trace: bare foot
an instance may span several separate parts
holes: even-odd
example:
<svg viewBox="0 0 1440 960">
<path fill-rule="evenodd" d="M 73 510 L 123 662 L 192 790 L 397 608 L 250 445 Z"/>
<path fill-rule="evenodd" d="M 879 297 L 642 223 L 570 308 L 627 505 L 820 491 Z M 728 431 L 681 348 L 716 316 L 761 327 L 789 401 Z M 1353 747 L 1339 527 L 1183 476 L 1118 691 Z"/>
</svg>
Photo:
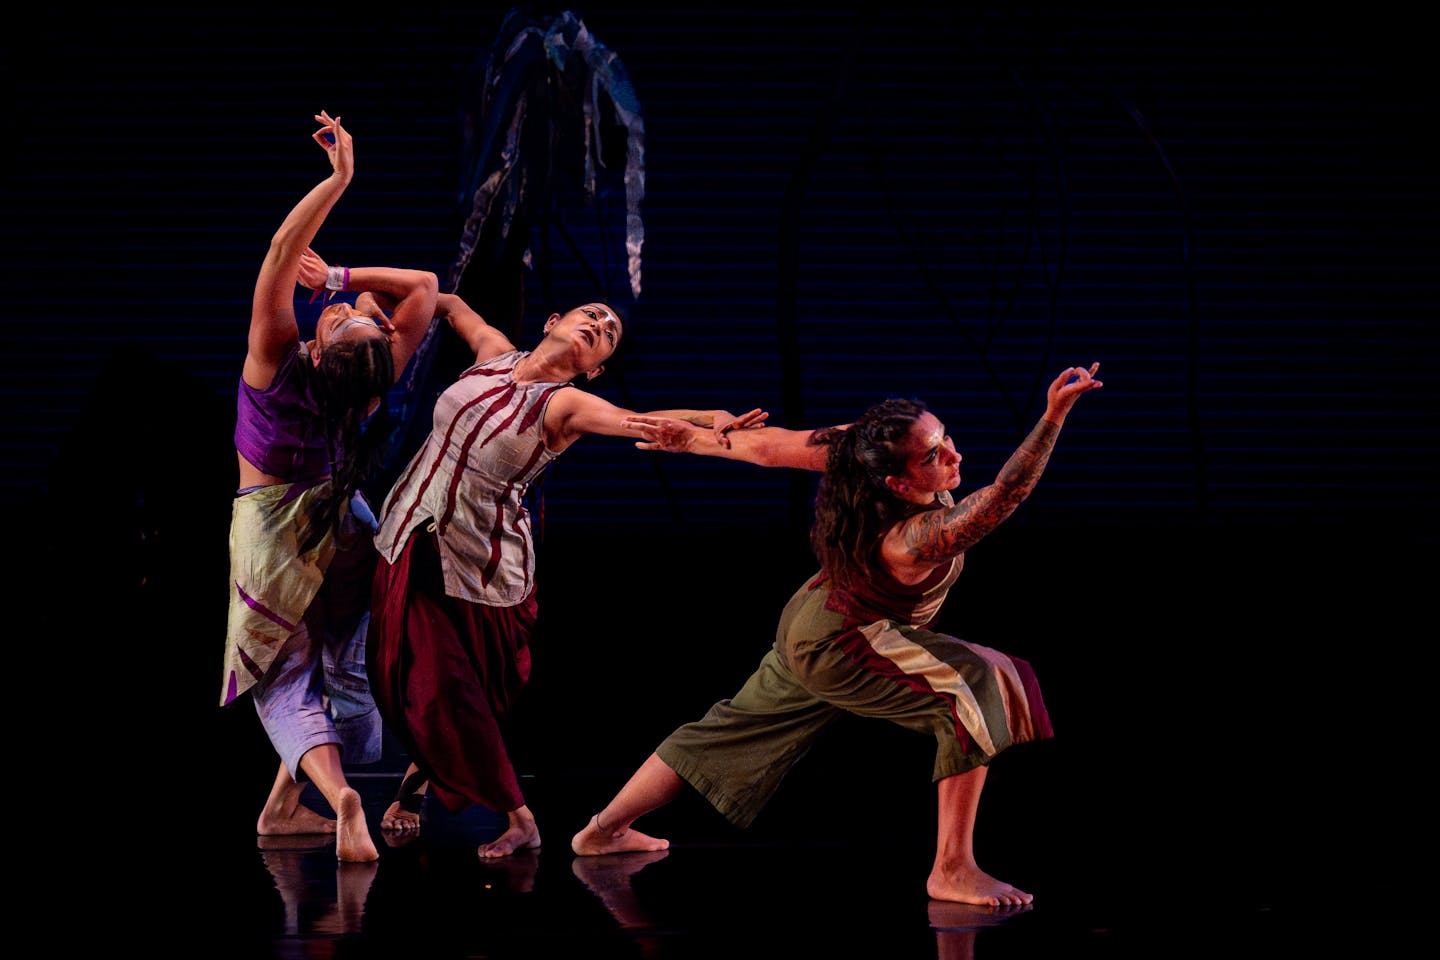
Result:
<svg viewBox="0 0 1440 960">
<path fill-rule="evenodd" d="M 335 820 L 324 817 L 299 802 L 306 785 L 294 781 L 282 763 L 278 769 L 276 778 L 257 822 L 257 834 L 261 836 L 292 836 L 316 834 L 334 834 L 336 830 Z"/>
<path fill-rule="evenodd" d="M 288 811 L 268 803 L 257 820 L 257 834 L 261 836 L 287 836 L 317 834 L 334 834 L 337 829 L 336 821 L 322 816 L 304 805 L 299 804 L 298 800 Z"/>
<path fill-rule="evenodd" d="M 411 845 L 419 840 L 420 832 L 416 830 L 402 832 L 393 830 L 382 830 L 380 836 L 387 848 L 398 849 Z"/>
<path fill-rule="evenodd" d="M 404 809 L 398 800 L 390 805 L 382 816 L 381 829 L 388 832 L 406 833 L 420 831 L 421 817 L 419 812 L 412 812 Z"/>
<path fill-rule="evenodd" d="M 1012 918 L 1034 909 L 1033 904 L 1011 905 L 977 905 L 953 901 L 932 899 L 927 907 L 930 926 L 937 931 L 966 931 L 971 932 L 984 928 L 1000 926 Z"/>
<path fill-rule="evenodd" d="M 353 862 L 367 862 L 379 859 L 379 854 L 369 833 L 360 796 L 353 788 L 347 787 L 340 792 L 336 810 L 338 816 L 337 833 L 337 856 L 340 861 Z"/>
<path fill-rule="evenodd" d="M 598 828 L 598 813 L 586 826 L 572 838 L 571 846 L 574 853 L 581 856 L 586 856 L 628 852 L 647 852 L 668 850 L 669 840 L 653 837 L 633 829 L 627 829 L 618 833 L 607 831 L 603 832 Z"/>
<path fill-rule="evenodd" d="M 509 827 L 500 837 L 493 841 L 480 846 L 478 852 L 480 857 L 485 859 L 509 856 L 518 850 L 527 849 L 538 849 L 542 844 L 534 816 L 525 805 L 515 810 L 508 813 Z"/>
<path fill-rule="evenodd" d="M 383 832 L 404 834 L 418 832 L 421 828 L 421 808 L 427 794 L 428 782 L 420 772 L 417 764 L 411 763 L 407 768 L 395 800 L 389 806 L 382 817 L 381 826 Z"/>
<path fill-rule="evenodd" d="M 987 906 L 1013 906 L 1033 903 L 1033 896 L 987 874 L 971 864 L 943 869 L 935 867 L 927 881 L 927 891 L 933 899 Z"/>
</svg>

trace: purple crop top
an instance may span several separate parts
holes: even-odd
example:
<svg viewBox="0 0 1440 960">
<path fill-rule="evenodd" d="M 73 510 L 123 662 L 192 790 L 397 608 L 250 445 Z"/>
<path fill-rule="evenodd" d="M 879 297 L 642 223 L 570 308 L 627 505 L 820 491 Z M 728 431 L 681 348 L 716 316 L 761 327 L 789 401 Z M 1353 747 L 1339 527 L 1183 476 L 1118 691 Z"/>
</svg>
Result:
<svg viewBox="0 0 1440 960">
<path fill-rule="evenodd" d="M 330 461 L 323 421 L 318 405 L 310 389 L 308 370 L 309 355 L 303 344 L 298 344 L 280 365 L 270 386 L 259 391 L 240 380 L 237 404 L 237 418 L 234 440 L 238 452 L 263 472 L 293 482 L 319 479 L 330 475 Z"/>
</svg>

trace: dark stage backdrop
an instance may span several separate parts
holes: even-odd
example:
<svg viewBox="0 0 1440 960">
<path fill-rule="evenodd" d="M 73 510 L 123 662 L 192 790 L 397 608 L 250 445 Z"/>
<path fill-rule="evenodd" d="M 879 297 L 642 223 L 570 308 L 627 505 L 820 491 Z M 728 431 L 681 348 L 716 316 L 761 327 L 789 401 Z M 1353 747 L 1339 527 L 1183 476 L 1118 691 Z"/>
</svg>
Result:
<svg viewBox="0 0 1440 960">
<path fill-rule="evenodd" d="M 1436 474 L 1434 94 L 1418 30 L 1375 8 L 1298 17 L 1210 5 L 1137 12 L 882 5 L 856 10 L 575 8 L 588 28 L 623 59 L 645 119 L 643 290 L 630 300 L 615 243 L 622 203 L 610 170 L 596 206 L 569 205 L 533 247 L 552 273 L 527 275 L 527 346 L 547 313 L 607 290 L 632 316 L 622 358 L 595 389 L 635 410 L 678 405 L 771 410 L 771 423 L 797 427 L 843 422 L 884 396 L 922 397 L 950 427 L 965 458 L 963 494 L 988 481 L 1043 409 L 1043 388 L 1062 366 L 1101 360 L 1105 389 L 1080 401 L 1036 495 L 972 554 L 940 625 L 1032 660 L 1046 689 L 1060 738 L 1001 759 L 988 802 L 1011 827 L 1085 864 L 1154 856 L 1160 836 L 1201 858 L 1234 857 L 1256 875 L 1335 854 L 1309 824 L 1341 825 L 1345 856 L 1382 859 L 1411 841 L 1421 692 L 1415 654 L 1428 646 Z M 477 6 L 367 19 L 299 9 L 271 22 L 257 13 L 35 10 L 5 37 L 7 320 L 0 499 L 19 525 L 25 604 L 38 608 L 36 666 L 75 665 L 74 697 L 135 721 L 104 747 L 110 771 L 127 776 L 158 756 L 188 782 L 263 795 L 271 760 L 252 714 L 218 711 L 234 403 L 254 274 L 272 230 L 327 166 L 309 138 L 318 109 L 342 115 L 356 138 L 357 175 L 315 244 L 332 263 L 421 266 L 446 276 L 461 236 L 461 114 L 506 8 Z M 614 787 L 664 733 L 735 689 L 767 647 L 780 606 L 812 566 L 804 544 L 815 477 L 639 451 L 595 437 L 564 454 L 545 484 L 536 679 L 517 725 L 515 753 L 540 789 L 588 771 Z M 922 832 L 933 815 L 926 748 L 888 731 L 854 727 L 821 750 L 757 830 L 856 829 L 903 800 Z"/>
</svg>

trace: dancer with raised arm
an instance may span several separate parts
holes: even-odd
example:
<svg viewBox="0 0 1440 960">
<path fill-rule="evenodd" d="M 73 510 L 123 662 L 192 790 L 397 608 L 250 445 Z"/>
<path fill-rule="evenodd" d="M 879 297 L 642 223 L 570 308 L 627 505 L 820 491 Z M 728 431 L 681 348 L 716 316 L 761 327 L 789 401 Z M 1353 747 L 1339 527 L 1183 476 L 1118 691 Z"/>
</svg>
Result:
<svg viewBox="0 0 1440 960">
<path fill-rule="evenodd" d="M 540 834 L 505 747 L 502 725 L 530 676 L 529 638 L 536 622 L 535 549 L 523 500 L 530 484 L 570 445 L 588 433 L 638 438 L 641 430 L 625 423 L 634 414 L 572 385 L 598 376 L 623 337 L 623 321 L 609 304 L 592 301 L 546 319 L 543 339 L 532 351 L 520 350 L 455 295 L 441 294 L 437 309 L 474 351 L 476 360 L 436 401 L 432 430 L 386 497 L 376 540 L 380 553 L 368 650 L 371 685 L 383 716 L 413 758 L 406 784 L 428 783 L 431 794 L 453 812 L 477 803 L 507 817 L 504 833 L 479 848 L 480 857 L 500 857 L 540 846 Z M 670 411 L 657 414 L 705 427 L 711 442 L 722 447 L 766 416 L 757 409 L 737 418 L 722 411 Z"/>
<path fill-rule="evenodd" d="M 954 503 L 949 492 L 960 484 L 960 456 L 940 420 L 916 400 L 888 400 L 870 407 L 852 424 L 814 432 L 766 428 L 736 433 L 727 448 L 687 424 L 651 416 L 630 419 L 646 436 L 640 447 L 722 456 L 772 466 L 823 469 L 811 538 L 822 569 L 795 593 L 782 613 L 774 646 L 739 692 L 668 736 L 609 803 L 572 840 L 572 850 L 581 856 L 668 849 L 668 842 L 630 828 L 635 819 L 677 798 L 689 783 L 738 828 L 750 825 L 793 765 L 841 711 L 890 720 L 938 741 L 933 777 L 938 786 L 938 841 L 926 889 L 934 899 L 1000 906 L 1029 904 L 1033 896 L 982 871 L 974 860 L 973 829 L 989 761 L 1010 745 L 1052 736 L 1051 724 L 1034 673 L 1025 661 L 927 629 L 960 573 L 967 549 L 993 530 L 1030 495 L 1046 466 L 1061 428 L 1078 397 L 1101 386 L 1097 365 L 1065 369 L 1049 386 L 1046 413 L 990 484 Z"/>
<path fill-rule="evenodd" d="M 222 706 L 249 692 L 281 764 L 256 826 L 262 836 L 334 832 L 340 861 L 372 861 L 378 857 L 357 792 L 347 782 L 343 765 L 380 759 L 380 725 L 363 666 L 374 556 L 374 517 L 359 490 L 381 435 L 368 421 L 414 352 L 433 316 L 438 284 L 433 273 L 406 269 L 327 267 L 308 247 L 354 175 L 354 141 L 339 120 L 322 111 L 313 137 L 327 153 L 333 170 L 292 209 L 274 235 L 255 284 L 247 351 L 240 379 L 235 433 L 239 478 L 230 531 L 231 591 L 221 696 Z M 313 340 L 301 341 L 294 305 L 297 282 L 333 291 L 364 290 L 354 305 L 336 301 L 320 311 Z M 332 821 L 301 805 L 302 773 L 314 783 L 338 817 Z M 378 307 L 377 296 L 394 305 L 389 317 Z"/>
</svg>

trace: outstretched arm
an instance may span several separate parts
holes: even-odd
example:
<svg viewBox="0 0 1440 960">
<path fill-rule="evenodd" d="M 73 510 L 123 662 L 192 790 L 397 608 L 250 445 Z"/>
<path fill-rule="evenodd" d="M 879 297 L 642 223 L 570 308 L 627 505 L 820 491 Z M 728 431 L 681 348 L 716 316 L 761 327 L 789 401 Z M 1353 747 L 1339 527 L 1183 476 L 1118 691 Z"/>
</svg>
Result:
<svg viewBox="0 0 1440 960">
<path fill-rule="evenodd" d="M 651 418 L 667 418 L 684 422 L 694 426 L 708 428 L 712 433 L 714 440 L 720 447 L 729 449 L 731 445 L 730 434 L 734 431 L 762 427 L 769 414 L 761 408 L 756 408 L 737 416 L 723 410 L 700 410 L 680 409 L 651 411 L 641 416 Z"/>
<path fill-rule="evenodd" d="M 643 415 L 612 404 L 599 397 L 581 390 L 563 390 L 555 395 L 547 408 L 545 419 L 546 442 L 551 450 L 561 450 L 580 437 L 589 434 L 620 436 L 640 440 L 644 434 L 638 420 L 651 419 L 705 435 L 709 443 L 719 447 L 728 446 L 733 436 L 755 432 L 745 426 L 765 419 L 768 414 L 761 410 L 753 410 L 735 418 L 724 411 L 675 410 Z M 695 426 L 692 421 L 703 423 L 704 427 Z M 734 427 L 739 433 L 728 433 Z"/>
<path fill-rule="evenodd" d="M 327 152 L 333 172 L 315 187 L 292 209 L 273 236 L 259 272 L 253 293 L 252 312 L 244 377 L 247 383 L 262 388 L 268 385 L 279 362 L 298 338 L 293 302 L 301 258 L 330 211 L 353 178 L 353 144 L 351 136 L 341 125 L 340 120 L 323 111 L 314 118 L 322 125 L 311 137 Z"/>
<path fill-rule="evenodd" d="M 913 570 L 931 567 L 957 556 L 998 526 L 1029 496 L 1048 463 L 1056 439 L 1071 408 L 1080 395 L 1102 386 L 1102 382 L 1093 378 L 1100 364 L 1096 363 L 1089 368 L 1067 368 L 1052 383 L 1048 392 L 1046 413 L 1001 469 L 996 480 L 948 508 L 921 513 L 892 528 L 882 543 L 881 556 L 893 570 Z"/>
<path fill-rule="evenodd" d="M 678 419 L 651 414 L 630 416 L 623 425 L 638 431 L 644 439 L 636 444 L 640 449 L 663 450 L 670 452 L 686 452 L 743 461 L 769 467 L 786 467 L 823 471 L 830 450 L 825 435 L 836 430 L 844 430 L 849 424 L 820 430 L 793 430 L 775 427 L 754 427 L 729 434 L 725 443 L 711 430 L 700 429 Z"/>
</svg>

